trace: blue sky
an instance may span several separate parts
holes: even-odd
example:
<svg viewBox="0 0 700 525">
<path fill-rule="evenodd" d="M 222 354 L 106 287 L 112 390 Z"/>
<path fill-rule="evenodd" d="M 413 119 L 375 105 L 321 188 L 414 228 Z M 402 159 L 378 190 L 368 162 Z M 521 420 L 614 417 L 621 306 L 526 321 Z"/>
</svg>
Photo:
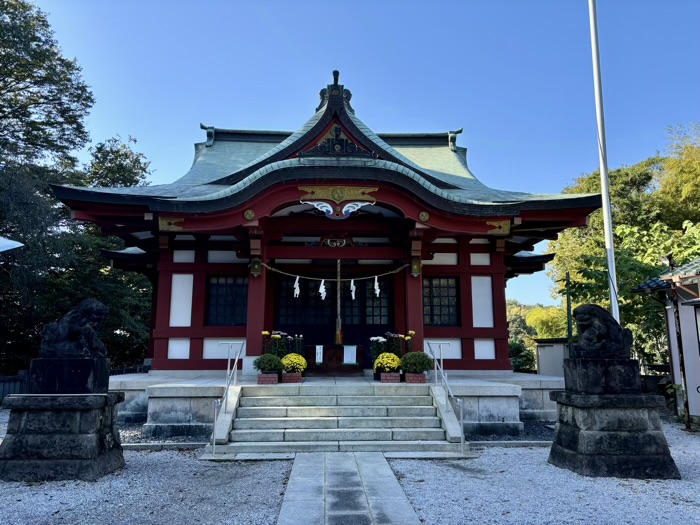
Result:
<svg viewBox="0 0 700 525">
<path fill-rule="evenodd" d="M 465 127 L 457 143 L 468 148 L 469 167 L 481 181 L 495 188 L 542 193 L 558 193 L 577 176 L 598 169 L 598 159 L 587 0 L 380 1 L 328 2 L 292 1 L 144 1 L 42 0 L 35 3 L 46 12 L 66 57 L 76 58 L 97 100 L 87 122 L 94 142 L 116 135 L 137 137 L 137 148 L 152 161 L 154 185 L 171 181 L 185 173 L 192 162 L 193 143 L 205 140 L 198 123 L 240 129 L 296 130 L 310 117 L 318 101 L 318 91 L 332 81 L 331 70 L 340 69 L 342 83 L 353 92 L 353 105 L 359 117 L 376 132 L 440 132 Z M 635 163 L 666 148 L 666 127 L 700 121 L 699 0 L 598 0 L 598 21 L 610 169 Z M 507 295 L 526 303 L 553 303 L 549 293 L 551 282 L 544 274 L 509 280 Z"/>
</svg>

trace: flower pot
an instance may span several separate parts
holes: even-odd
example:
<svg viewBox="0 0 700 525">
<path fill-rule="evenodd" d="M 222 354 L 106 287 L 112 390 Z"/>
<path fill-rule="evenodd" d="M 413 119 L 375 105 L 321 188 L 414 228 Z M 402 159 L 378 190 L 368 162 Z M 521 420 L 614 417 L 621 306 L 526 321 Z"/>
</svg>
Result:
<svg viewBox="0 0 700 525">
<path fill-rule="evenodd" d="M 257 375 L 257 385 L 274 385 L 279 383 L 279 372 L 263 372 Z"/>
<path fill-rule="evenodd" d="M 380 381 L 381 377 L 381 373 L 379 372 L 374 372 L 373 375 L 375 381 Z"/>
<path fill-rule="evenodd" d="M 382 372 L 381 375 L 381 382 L 384 383 L 400 383 L 400 373 L 398 372 Z"/>
<path fill-rule="evenodd" d="M 301 372 L 297 373 L 292 373 L 286 372 L 282 374 L 282 383 L 302 383 L 302 374 Z"/>
<path fill-rule="evenodd" d="M 405 373 L 405 383 L 422 384 L 426 384 L 426 378 L 425 373 Z"/>
</svg>

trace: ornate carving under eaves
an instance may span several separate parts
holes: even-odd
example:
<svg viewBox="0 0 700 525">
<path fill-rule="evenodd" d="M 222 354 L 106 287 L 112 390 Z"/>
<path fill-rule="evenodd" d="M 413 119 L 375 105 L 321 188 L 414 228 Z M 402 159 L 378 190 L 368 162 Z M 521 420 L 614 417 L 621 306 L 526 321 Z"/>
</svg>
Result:
<svg viewBox="0 0 700 525">
<path fill-rule="evenodd" d="M 377 158 L 376 153 L 364 150 L 363 148 L 351 140 L 344 132 L 341 126 L 335 124 L 320 140 L 315 147 L 305 151 L 299 151 L 298 157 L 324 157 L 328 156 L 337 157 L 346 157 Z"/>
<path fill-rule="evenodd" d="M 510 233 L 510 220 L 503 220 L 501 221 L 487 221 L 486 224 L 495 227 L 487 231 L 488 234 L 503 235 Z"/>
<path fill-rule="evenodd" d="M 345 201 L 365 201 L 373 203 L 377 200 L 369 194 L 378 191 L 378 188 L 348 186 L 303 186 L 298 188 L 299 190 L 308 193 L 300 198 L 301 203 L 314 200 L 328 200 L 339 204 Z"/>
<path fill-rule="evenodd" d="M 334 248 L 339 248 L 352 247 L 354 244 L 352 238 L 346 237 L 326 237 L 321 239 L 321 246 L 324 246 Z"/>
<path fill-rule="evenodd" d="M 180 231 L 184 228 L 178 223 L 182 223 L 184 220 L 184 218 L 177 218 L 159 217 L 159 227 L 160 231 Z"/>
<path fill-rule="evenodd" d="M 348 218 L 354 212 L 366 205 L 372 205 L 375 203 L 369 202 L 349 202 L 342 206 L 338 205 L 333 205 L 324 201 L 306 201 L 305 203 L 313 206 L 317 209 L 325 214 L 329 218 L 336 220 L 340 220 Z"/>
</svg>

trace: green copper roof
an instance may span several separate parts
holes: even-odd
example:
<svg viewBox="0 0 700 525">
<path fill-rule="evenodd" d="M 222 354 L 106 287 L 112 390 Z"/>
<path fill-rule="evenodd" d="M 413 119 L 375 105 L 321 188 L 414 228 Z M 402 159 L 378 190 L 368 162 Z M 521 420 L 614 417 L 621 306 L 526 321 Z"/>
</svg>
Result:
<svg viewBox="0 0 700 525">
<path fill-rule="evenodd" d="M 353 180 L 367 182 L 389 182 L 408 189 L 440 209 L 463 215 L 516 215 L 522 209 L 597 208 L 601 203 L 598 195 L 564 194 L 539 195 L 488 188 L 476 178 L 467 167 L 466 148 L 456 147 L 456 132 L 440 134 L 376 134 L 359 119 L 350 105 L 351 92 L 337 83 L 337 73 L 334 82 L 321 92 L 322 101 L 314 115 L 296 132 L 233 130 L 202 126 L 207 132 L 207 141 L 196 145 L 194 162 L 186 174 L 171 184 L 131 188 L 98 188 L 54 187 L 55 194 L 63 200 L 147 205 L 151 209 L 157 211 L 171 210 L 201 212 L 222 210 L 237 205 L 270 186 L 291 179 L 312 181 Z M 299 150 L 306 149 L 334 122 L 340 122 L 369 154 L 330 156 L 298 155 Z"/>
</svg>

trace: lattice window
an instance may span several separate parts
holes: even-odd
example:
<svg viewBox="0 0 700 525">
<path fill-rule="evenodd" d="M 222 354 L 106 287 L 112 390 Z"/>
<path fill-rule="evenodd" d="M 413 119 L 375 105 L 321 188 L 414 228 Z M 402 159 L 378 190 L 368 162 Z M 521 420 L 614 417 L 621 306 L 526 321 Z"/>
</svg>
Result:
<svg viewBox="0 0 700 525">
<path fill-rule="evenodd" d="M 208 278 L 207 297 L 207 304 L 206 325 L 211 326 L 243 326 L 247 324 L 248 277 L 222 276 L 212 276 Z"/>
<path fill-rule="evenodd" d="M 423 300 L 424 322 L 424 326 L 459 326 L 458 279 L 453 277 L 429 277 L 423 279 Z"/>
<path fill-rule="evenodd" d="M 321 299 L 319 291 L 320 281 L 299 280 L 300 294 L 298 298 L 294 298 L 293 278 L 283 277 L 279 282 L 277 293 L 277 322 L 281 325 L 325 325 L 335 319 L 335 283 L 329 279 L 325 284 L 327 296 L 325 301 Z"/>
<path fill-rule="evenodd" d="M 389 324 L 389 298 L 388 287 L 385 280 L 379 279 L 380 293 L 380 297 L 375 296 L 374 281 L 366 281 L 365 294 L 366 292 L 366 324 L 371 325 L 385 325 Z"/>
</svg>

